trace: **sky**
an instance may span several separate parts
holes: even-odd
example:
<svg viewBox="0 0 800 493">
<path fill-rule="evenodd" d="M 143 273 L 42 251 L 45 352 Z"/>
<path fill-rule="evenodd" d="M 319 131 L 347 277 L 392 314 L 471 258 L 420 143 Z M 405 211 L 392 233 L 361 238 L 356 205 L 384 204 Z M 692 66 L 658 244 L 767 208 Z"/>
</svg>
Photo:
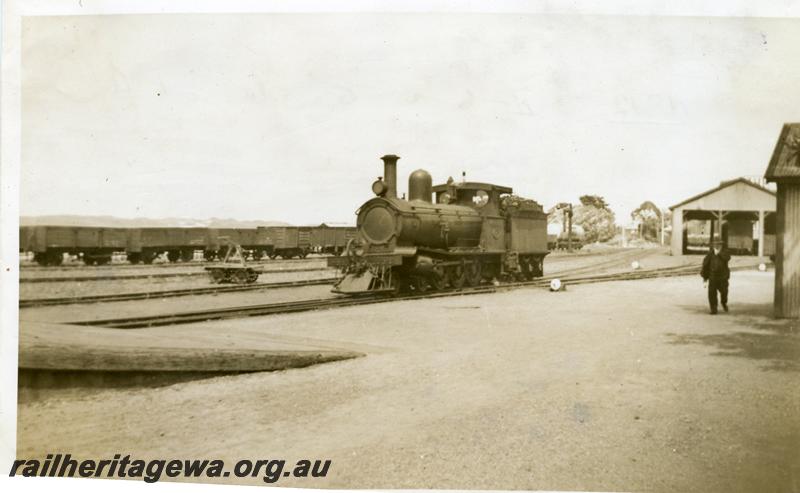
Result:
<svg viewBox="0 0 800 493">
<path fill-rule="evenodd" d="M 369 185 L 382 173 L 382 154 L 399 154 L 398 192 L 406 192 L 408 175 L 417 168 L 427 169 L 438 184 L 465 171 L 468 180 L 502 184 L 548 207 L 587 194 L 603 196 L 621 220 L 646 199 L 664 208 L 737 176 L 763 175 L 783 122 L 800 120 L 800 20 L 755 18 L 408 13 L 404 14 L 187 14 L 25 17 L 22 26 L 22 119 L 20 215 L 74 214 L 131 217 L 222 217 L 284 221 L 295 224 L 354 223 L 356 209 L 372 196 Z"/>
</svg>

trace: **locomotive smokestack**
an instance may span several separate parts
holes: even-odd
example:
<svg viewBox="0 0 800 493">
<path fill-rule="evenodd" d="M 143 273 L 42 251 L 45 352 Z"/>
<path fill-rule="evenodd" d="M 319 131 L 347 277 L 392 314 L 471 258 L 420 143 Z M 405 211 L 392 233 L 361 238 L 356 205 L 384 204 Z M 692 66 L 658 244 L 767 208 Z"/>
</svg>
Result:
<svg viewBox="0 0 800 493">
<path fill-rule="evenodd" d="M 384 180 L 387 186 L 387 190 L 386 197 L 397 198 L 397 162 L 401 157 L 394 155 L 390 155 L 386 155 L 381 158 L 384 163 Z"/>
</svg>

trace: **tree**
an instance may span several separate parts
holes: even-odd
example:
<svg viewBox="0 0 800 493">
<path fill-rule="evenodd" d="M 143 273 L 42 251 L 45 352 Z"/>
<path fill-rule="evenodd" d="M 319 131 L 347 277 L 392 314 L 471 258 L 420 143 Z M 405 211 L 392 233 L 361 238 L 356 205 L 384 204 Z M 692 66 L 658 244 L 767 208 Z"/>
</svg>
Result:
<svg viewBox="0 0 800 493">
<path fill-rule="evenodd" d="M 662 212 L 652 201 L 645 201 L 636 209 L 631 214 L 631 218 L 638 223 L 639 237 L 645 239 L 654 240 L 658 240 L 661 224 L 661 218 Z"/>
<path fill-rule="evenodd" d="M 584 206 L 589 206 L 594 207 L 598 209 L 610 211 L 610 209 L 607 203 L 603 197 L 595 195 L 584 195 L 579 197 L 580 202 Z"/>
<path fill-rule="evenodd" d="M 616 233 L 615 215 L 603 198 L 595 195 L 584 195 L 579 198 L 580 205 L 572 205 L 573 215 L 572 224 L 580 226 L 584 231 L 584 239 L 587 243 L 608 241 L 614 237 Z M 563 207 L 555 206 L 548 211 L 548 223 L 556 222 L 561 223 L 566 222 L 565 212 L 563 204 L 558 204 Z"/>
<path fill-rule="evenodd" d="M 574 208 L 574 214 L 573 223 L 579 225 L 584 229 L 585 235 L 585 240 L 587 243 L 608 241 L 614 237 L 616 233 L 615 215 L 610 209 L 597 207 L 596 205 L 589 205 L 583 204 Z"/>
</svg>

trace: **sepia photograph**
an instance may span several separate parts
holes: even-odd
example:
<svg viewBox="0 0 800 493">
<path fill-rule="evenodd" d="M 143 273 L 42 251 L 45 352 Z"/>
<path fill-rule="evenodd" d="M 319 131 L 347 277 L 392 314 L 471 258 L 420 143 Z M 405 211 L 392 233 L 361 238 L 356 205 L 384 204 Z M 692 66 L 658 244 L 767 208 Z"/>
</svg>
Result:
<svg viewBox="0 0 800 493">
<path fill-rule="evenodd" d="M 752 11 L 711 1 L 695 7 L 560 2 L 473 2 L 460 6 L 445 2 L 197 2 L 82 1 L 4 2 L 2 213 L 2 473 L 11 484 L 34 485 L 43 478 L 94 478 L 139 483 L 194 483 L 311 489 L 600 491 L 799 492 L 800 483 L 800 62 L 800 11 L 783 1 Z"/>
</svg>

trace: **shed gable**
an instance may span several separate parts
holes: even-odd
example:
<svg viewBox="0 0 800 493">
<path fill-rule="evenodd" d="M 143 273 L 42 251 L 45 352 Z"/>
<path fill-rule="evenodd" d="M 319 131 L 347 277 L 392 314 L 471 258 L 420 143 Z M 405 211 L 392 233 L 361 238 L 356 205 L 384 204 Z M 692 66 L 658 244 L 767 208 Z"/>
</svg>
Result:
<svg viewBox="0 0 800 493">
<path fill-rule="evenodd" d="M 769 181 L 796 181 L 800 182 L 800 123 L 786 123 L 783 127 L 764 177 Z"/>
</svg>

